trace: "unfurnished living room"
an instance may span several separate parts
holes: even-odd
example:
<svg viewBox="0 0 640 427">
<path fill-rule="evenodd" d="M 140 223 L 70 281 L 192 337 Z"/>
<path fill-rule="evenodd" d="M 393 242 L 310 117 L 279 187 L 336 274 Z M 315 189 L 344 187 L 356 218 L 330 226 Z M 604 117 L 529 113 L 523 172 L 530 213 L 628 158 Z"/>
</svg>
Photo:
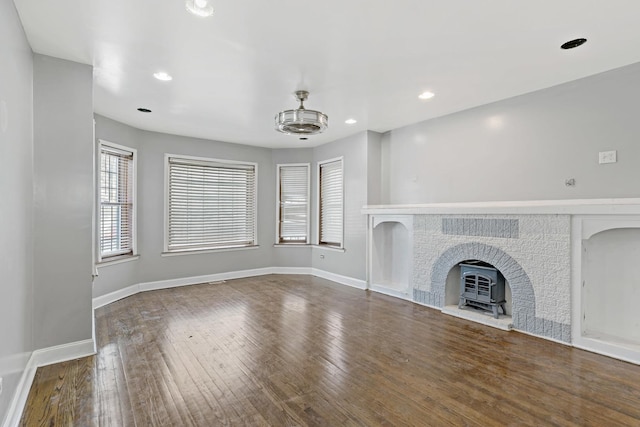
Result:
<svg viewBox="0 0 640 427">
<path fill-rule="evenodd" d="M 640 282 L 636 267 L 640 259 L 640 3 L 635 0 L 586 1 L 440 0 L 355 1 L 100 0 L 0 0 L 0 426 L 640 426 Z"/>
</svg>

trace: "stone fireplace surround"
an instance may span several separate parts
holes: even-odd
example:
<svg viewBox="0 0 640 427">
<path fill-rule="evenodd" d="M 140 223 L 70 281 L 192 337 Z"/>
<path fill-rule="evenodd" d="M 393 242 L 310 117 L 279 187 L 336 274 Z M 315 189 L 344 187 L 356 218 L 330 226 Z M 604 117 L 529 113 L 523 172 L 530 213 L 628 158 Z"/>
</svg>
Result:
<svg viewBox="0 0 640 427">
<path fill-rule="evenodd" d="M 625 227 L 640 227 L 640 199 L 591 199 L 581 200 L 431 204 L 427 205 L 390 205 L 368 206 L 362 210 L 369 216 L 368 286 L 373 290 L 385 293 L 385 286 L 375 284 L 377 264 L 372 241 L 381 246 L 380 237 L 376 235 L 378 226 L 386 221 L 404 224 L 409 235 L 410 248 L 401 254 L 410 258 L 410 272 L 406 292 L 394 290 L 388 294 L 407 298 L 417 303 L 443 310 L 445 306 L 445 288 L 448 274 L 459 262 L 474 259 L 486 262 L 500 270 L 511 288 L 512 322 L 516 330 L 640 364 L 640 348 L 624 348 L 615 343 L 598 342 L 583 336 L 580 321 L 583 311 L 581 300 L 582 266 L 581 248 L 583 239 L 587 239 L 596 232 Z"/>
</svg>

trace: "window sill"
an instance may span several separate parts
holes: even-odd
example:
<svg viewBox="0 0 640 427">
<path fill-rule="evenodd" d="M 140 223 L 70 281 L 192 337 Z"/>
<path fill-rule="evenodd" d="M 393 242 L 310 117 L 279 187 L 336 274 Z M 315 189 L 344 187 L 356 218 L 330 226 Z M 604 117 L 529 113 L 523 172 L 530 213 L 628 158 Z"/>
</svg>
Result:
<svg viewBox="0 0 640 427">
<path fill-rule="evenodd" d="M 340 247 L 336 247 L 325 245 L 321 245 L 315 244 L 311 246 L 315 249 L 321 249 L 330 251 L 341 252 L 346 252 L 345 248 Z"/>
<path fill-rule="evenodd" d="M 109 258 L 100 262 L 96 263 L 96 268 L 100 268 L 104 267 L 123 263 L 137 260 L 141 257 L 138 255 L 123 255 L 125 256 L 120 256 Z"/>
<path fill-rule="evenodd" d="M 296 248 L 305 247 L 312 247 L 312 245 L 307 243 L 277 243 L 272 246 L 274 247 L 280 248 L 283 247 L 298 247 Z"/>
<path fill-rule="evenodd" d="M 237 251 L 258 249 L 261 247 L 258 245 L 253 246 L 230 247 L 210 249 L 196 250 L 186 250 L 170 252 L 162 252 L 161 255 L 163 257 L 168 257 L 188 255 L 193 255 L 210 253 L 223 252 Z"/>
</svg>

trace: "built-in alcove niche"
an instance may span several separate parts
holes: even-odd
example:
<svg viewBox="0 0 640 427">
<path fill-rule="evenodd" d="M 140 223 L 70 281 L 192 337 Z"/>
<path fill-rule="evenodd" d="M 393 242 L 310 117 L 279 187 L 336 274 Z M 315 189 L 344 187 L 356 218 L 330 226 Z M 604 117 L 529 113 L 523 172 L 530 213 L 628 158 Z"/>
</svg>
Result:
<svg viewBox="0 0 640 427">
<path fill-rule="evenodd" d="M 370 237 L 371 241 L 369 248 L 371 252 L 369 257 L 371 261 L 369 267 L 369 288 L 372 290 L 406 299 L 412 299 L 411 278 L 413 259 L 413 216 L 400 215 L 397 216 L 373 217 Z"/>
<path fill-rule="evenodd" d="M 640 267 L 637 263 L 640 259 L 640 228 L 617 228 L 600 232 L 583 241 L 582 266 L 582 336 L 607 342 L 619 344 L 640 350 L 640 317 L 639 313 L 640 295 Z"/>
</svg>

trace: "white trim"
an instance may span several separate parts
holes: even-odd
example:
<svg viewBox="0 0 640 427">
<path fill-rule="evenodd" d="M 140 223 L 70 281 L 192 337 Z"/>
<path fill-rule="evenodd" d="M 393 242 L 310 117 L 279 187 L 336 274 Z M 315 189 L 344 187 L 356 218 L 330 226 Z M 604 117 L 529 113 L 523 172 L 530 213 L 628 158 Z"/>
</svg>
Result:
<svg viewBox="0 0 640 427">
<path fill-rule="evenodd" d="M 125 256 L 119 257 L 116 259 L 109 261 L 104 261 L 100 262 L 95 265 L 96 270 L 100 268 L 109 266 L 138 260 L 140 256 L 138 255 L 128 255 L 130 256 Z"/>
<path fill-rule="evenodd" d="M 345 178 L 344 171 L 345 169 L 343 156 L 333 158 L 321 161 L 317 161 L 316 174 L 316 217 L 317 223 L 315 240 L 313 241 L 313 245 L 317 247 L 325 247 L 320 245 L 320 218 L 321 212 L 320 199 L 321 177 L 320 173 L 321 165 L 334 162 L 340 161 L 341 168 L 342 188 L 342 233 L 340 245 L 339 247 L 332 247 L 335 249 L 344 249 L 345 243 Z"/>
<path fill-rule="evenodd" d="M 225 252 L 247 250 L 259 249 L 261 247 L 258 245 L 254 245 L 250 246 L 228 247 L 205 249 L 180 250 L 169 252 L 162 252 L 161 255 L 163 257 L 169 257 L 187 255 L 193 255 L 209 253 L 221 252 Z"/>
<path fill-rule="evenodd" d="M 7 412 L 3 427 L 16 427 L 18 426 L 24 410 L 28 396 L 37 368 L 31 356 L 21 376 Z"/>
<path fill-rule="evenodd" d="M 11 400 L 7 414 L 4 422 L 3 427 L 14 427 L 18 426 L 24 410 L 30 390 L 38 367 L 45 366 L 51 364 L 80 358 L 96 354 L 95 343 L 93 339 L 79 341 L 37 350 L 32 353 L 22 374 L 15 392 Z"/>
<path fill-rule="evenodd" d="M 274 246 L 283 245 L 309 245 L 311 241 L 310 231 L 311 221 L 311 163 L 280 163 L 276 165 L 276 217 L 275 240 Z M 283 166 L 293 167 L 298 166 L 307 166 L 307 238 L 304 243 L 280 243 L 280 202 L 281 204 L 280 195 L 281 194 L 280 187 L 281 184 L 280 179 L 280 171 Z"/>
<path fill-rule="evenodd" d="M 312 268 L 308 267 L 272 267 L 272 274 L 295 275 L 312 275 Z"/>
<path fill-rule="evenodd" d="M 95 309 L 109 304 L 132 295 L 134 295 L 140 292 L 139 286 L 140 285 L 136 284 L 107 294 L 93 298 L 92 303 L 93 309 Z"/>
<path fill-rule="evenodd" d="M 322 270 L 306 267 L 266 267 L 255 269 L 211 274 L 207 275 L 187 277 L 135 284 L 125 288 L 100 296 L 93 298 L 93 309 L 99 308 L 119 300 L 145 291 L 157 290 L 212 282 L 273 274 L 302 275 L 311 275 L 328 279 L 338 283 L 362 289 L 366 289 L 366 281 L 340 275 Z"/>
<path fill-rule="evenodd" d="M 574 338 L 572 345 L 577 348 L 609 357 L 638 365 L 640 365 L 640 350 L 631 348 L 623 345 L 601 340 L 595 338 L 581 337 L 583 336 Z"/>
<path fill-rule="evenodd" d="M 289 247 L 300 248 L 307 247 L 309 248 L 314 247 L 310 244 L 306 243 L 282 243 L 280 244 L 274 244 L 273 246 L 274 248 Z"/>
<path fill-rule="evenodd" d="M 266 268 L 262 268 L 247 270 L 219 273 L 217 273 L 208 275 L 196 276 L 142 283 L 138 284 L 140 292 L 154 290 L 164 289 L 197 284 L 242 278 L 273 274 L 272 268 L 268 267 Z"/>
<path fill-rule="evenodd" d="M 61 362 L 80 358 L 96 354 L 95 345 L 93 339 L 84 340 L 60 345 L 37 350 L 33 352 L 31 357 L 35 365 L 39 367 Z"/>
<path fill-rule="evenodd" d="M 400 291 L 386 287 L 382 285 L 370 284 L 368 289 L 375 292 L 390 296 L 409 301 L 413 301 L 413 295 Z"/>
<path fill-rule="evenodd" d="M 319 277 L 339 283 L 345 285 L 359 289 L 366 290 L 366 281 L 345 276 L 314 268 L 311 269 L 311 274 L 315 276 Z"/>
<path fill-rule="evenodd" d="M 585 326 L 583 322 L 585 311 L 583 284 L 585 279 L 583 275 L 583 268 L 584 242 L 600 232 L 622 228 L 640 228 L 640 216 L 631 217 L 617 213 L 610 215 L 572 215 L 571 220 L 571 272 L 572 290 L 571 294 L 572 310 L 571 322 L 572 336 L 572 345 L 577 348 L 640 365 L 640 347 L 592 337 L 585 336 Z M 617 199 L 621 200 L 634 200 L 632 199 Z"/>
<path fill-rule="evenodd" d="M 256 247 L 259 245 L 258 234 L 259 188 L 259 166 L 257 162 L 240 161 L 234 160 L 201 157 L 178 154 L 164 153 L 164 207 L 163 254 L 178 253 L 174 251 L 169 251 L 168 244 L 169 246 L 169 179 L 170 159 L 173 158 L 181 160 L 186 160 L 199 161 L 211 163 L 230 164 L 249 166 L 253 166 L 255 178 L 254 181 L 254 218 L 253 231 L 254 238 L 253 242 Z M 190 251 L 182 251 L 185 252 L 192 252 Z M 204 251 L 197 251 L 201 253 Z"/>
<path fill-rule="evenodd" d="M 319 249 L 337 252 L 346 252 L 346 249 L 343 247 L 338 247 L 327 245 L 314 244 L 310 246 L 315 249 Z"/>
<path fill-rule="evenodd" d="M 640 198 L 614 198 L 610 199 L 580 199 L 558 200 L 508 201 L 482 202 L 448 203 L 417 204 L 395 205 L 369 205 L 362 208 L 362 214 L 605 214 L 640 214 Z"/>
<path fill-rule="evenodd" d="M 97 163 L 94 166 L 94 179 L 95 183 L 94 190 L 94 197 L 95 201 L 94 206 L 95 211 L 93 216 L 97 219 L 101 206 L 100 193 L 100 173 L 101 175 L 100 163 L 103 146 L 114 149 L 123 153 L 131 153 L 132 157 L 132 167 L 133 171 L 132 182 L 132 195 L 131 193 L 132 202 L 131 245 L 133 256 L 138 256 L 137 245 L 137 190 L 138 158 L 137 149 L 125 146 L 101 139 L 98 139 L 98 153 L 94 157 Z M 100 221 L 96 220 L 94 229 L 96 233 L 97 250 L 97 263 L 102 263 L 102 255 L 100 245 Z M 94 134 L 95 132 L 95 123 L 94 125 Z"/>
</svg>

